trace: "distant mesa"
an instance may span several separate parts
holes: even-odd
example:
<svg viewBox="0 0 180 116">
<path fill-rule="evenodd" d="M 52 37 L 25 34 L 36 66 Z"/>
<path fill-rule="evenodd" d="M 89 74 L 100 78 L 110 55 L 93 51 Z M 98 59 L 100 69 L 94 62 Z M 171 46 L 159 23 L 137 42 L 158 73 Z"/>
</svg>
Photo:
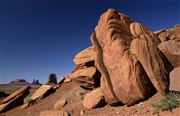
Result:
<svg viewBox="0 0 180 116">
<path fill-rule="evenodd" d="M 9 84 L 20 84 L 20 85 L 33 84 L 40 85 L 42 83 L 39 83 L 39 80 L 33 79 L 32 83 L 27 82 L 25 79 L 17 79 L 15 80 L 10 82 Z"/>
<path fill-rule="evenodd" d="M 24 79 L 17 79 L 15 80 L 10 82 L 9 84 L 30 84 Z"/>
</svg>

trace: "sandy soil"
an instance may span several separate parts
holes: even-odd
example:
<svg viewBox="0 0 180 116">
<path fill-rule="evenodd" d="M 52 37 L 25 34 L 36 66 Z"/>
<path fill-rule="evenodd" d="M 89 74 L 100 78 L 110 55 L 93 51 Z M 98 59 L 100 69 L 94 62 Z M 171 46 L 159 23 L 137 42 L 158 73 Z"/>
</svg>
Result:
<svg viewBox="0 0 180 116">
<path fill-rule="evenodd" d="M 48 110 L 53 110 L 53 107 L 56 101 L 63 99 L 67 100 L 67 105 L 66 105 L 61 109 L 68 112 L 73 116 L 80 116 L 80 112 L 83 113 L 84 116 L 150 116 L 154 115 L 153 113 L 153 109 L 152 104 L 158 101 L 162 96 L 159 94 L 158 93 L 153 96 L 147 100 L 145 101 L 130 107 L 124 106 L 118 106 L 114 107 L 107 105 L 101 108 L 98 108 L 90 110 L 85 109 L 82 104 L 82 100 L 84 95 L 80 96 L 76 94 L 81 89 L 78 84 L 77 84 L 73 82 L 69 82 L 71 83 L 66 83 L 62 84 L 62 86 L 56 90 L 56 92 L 43 99 L 38 101 L 38 102 L 31 106 L 23 110 L 20 109 L 20 106 L 13 109 L 3 114 L 0 114 L 0 116 L 39 116 L 39 114 L 41 111 Z M 171 112 L 169 111 L 165 113 L 161 113 L 159 114 L 163 116 L 167 114 L 171 116 L 178 116 L 180 107 Z M 174 113 L 172 112 L 176 112 L 176 114 Z"/>
</svg>

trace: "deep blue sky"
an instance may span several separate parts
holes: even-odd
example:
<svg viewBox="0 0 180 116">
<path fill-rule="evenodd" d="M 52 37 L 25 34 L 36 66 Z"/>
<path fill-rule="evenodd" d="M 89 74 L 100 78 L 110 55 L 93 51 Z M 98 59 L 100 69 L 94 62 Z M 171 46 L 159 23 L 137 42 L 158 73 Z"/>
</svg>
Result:
<svg viewBox="0 0 180 116">
<path fill-rule="evenodd" d="M 154 31 L 159 29 L 172 27 L 176 24 L 180 24 L 180 1 L 176 0 L 142 0 L 143 2 L 139 0 L 69 0 L 1 0 L 0 3 L 0 69 L 0 83 L 7 83 L 13 80 L 18 78 L 22 78 L 27 79 L 30 83 L 33 78 L 38 79 L 43 83 L 47 82 L 48 75 L 51 73 L 56 73 L 58 78 L 71 72 L 74 67 L 73 58 L 78 52 L 91 45 L 89 38 L 94 29 L 96 25 L 100 15 L 109 8 L 114 8 L 121 12 L 126 14 L 132 19 L 145 25 Z"/>
</svg>

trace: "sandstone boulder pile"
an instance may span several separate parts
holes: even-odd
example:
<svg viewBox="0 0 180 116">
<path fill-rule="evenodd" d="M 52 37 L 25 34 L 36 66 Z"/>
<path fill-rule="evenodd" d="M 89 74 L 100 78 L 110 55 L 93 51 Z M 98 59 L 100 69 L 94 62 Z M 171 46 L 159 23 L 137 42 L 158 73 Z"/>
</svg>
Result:
<svg viewBox="0 0 180 116">
<path fill-rule="evenodd" d="M 154 34 L 160 38 L 161 42 L 158 46 L 159 48 L 171 63 L 174 67 L 176 67 L 180 66 L 180 25 L 177 25 L 172 28 L 170 29 L 165 29 L 158 31 L 154 32 Z"/>
<path fill-rule="evenodd" d="M 10 95 L 4 99 L 0 102 L 0 113 L 3 112 L 4 112 L 13 108 L 23 103 L 24 98 L 29 94 L 29 89 L 32 87 L 28 86 L 25 86 L 21 88 Z"/>
<path fill-rule="evenodd" d="M 164 29 L 154 32 L 154 34 L 156 34 L 159 38 L 161 41 L 162 42 L 170 40 L 178 40 L 179 42 L 180 36 L 179 32 L 180 34 L 180 25 L 177 25 L 172 28 L 170 29 Z"/>
<path fill-rule="evenodd" d="M 95 65 L 95 54 L 96 54 L 93 47 L 92 46 L 82 51 L 76 55 L 74 59 L 74 63 L 77 65 L 73 71 L 69 74 L 69 78 L 81 84 L 80 85 L 80 86 L 87 89 L 92 89 L 100 86 L 100 79 L 101 75 L 97 69 Z"/>
</svg>

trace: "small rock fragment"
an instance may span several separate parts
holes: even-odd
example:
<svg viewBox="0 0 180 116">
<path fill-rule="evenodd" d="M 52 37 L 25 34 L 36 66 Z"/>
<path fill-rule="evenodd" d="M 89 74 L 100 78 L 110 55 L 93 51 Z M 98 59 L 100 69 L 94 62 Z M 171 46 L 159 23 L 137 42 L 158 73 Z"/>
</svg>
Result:
<svg viewBox="0 0 180 116">
<path fill-rule="evenodd" d="M 59 110 L 64 106 L 66 105 L 67 101 L 65 100 L 61 100 L 57 101 L 54 105 L 54 109 Z"/>
</svg>

